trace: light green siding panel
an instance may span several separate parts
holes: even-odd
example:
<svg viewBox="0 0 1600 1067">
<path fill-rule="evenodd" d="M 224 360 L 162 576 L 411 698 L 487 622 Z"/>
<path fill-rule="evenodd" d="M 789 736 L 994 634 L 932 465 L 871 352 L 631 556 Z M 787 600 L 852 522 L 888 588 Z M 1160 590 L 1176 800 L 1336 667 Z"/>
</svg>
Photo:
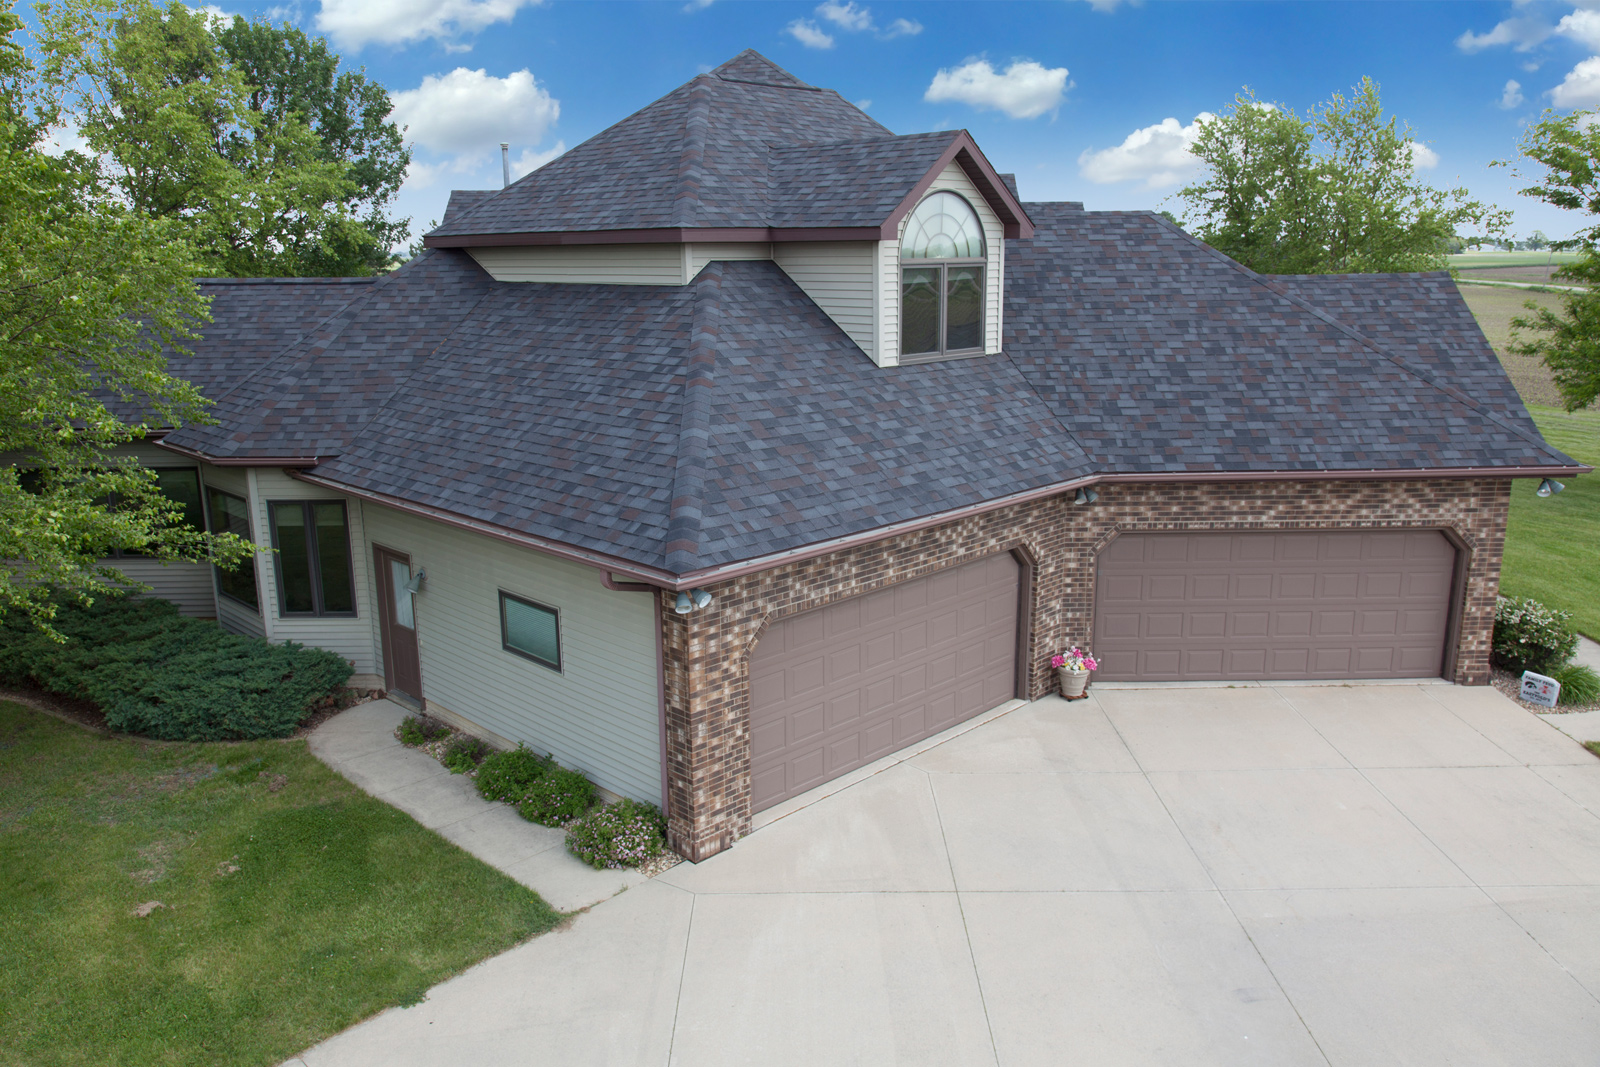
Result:
<svg viewBox="0 0 1600 1067">
<path fill-rule="evenodd" d="M 659 700 L 654 596 L 646 593 L 606 591 L 596 570 L 370 503 L 364 507 L 368 559 L 374 543 L 411 556 L 413 572 L 424 569 L 428 576 L 416 603 L 424 698 L 498 736 L 521 742 L 585 773 L 600 786 L 626 797 L 661 802 Z M 560 673 L 502 649 L 498 594 L 502 590 L 559 610 L 563 668 Z M 375 599 L 363 609 L 375 616 Z"/>
</svg>

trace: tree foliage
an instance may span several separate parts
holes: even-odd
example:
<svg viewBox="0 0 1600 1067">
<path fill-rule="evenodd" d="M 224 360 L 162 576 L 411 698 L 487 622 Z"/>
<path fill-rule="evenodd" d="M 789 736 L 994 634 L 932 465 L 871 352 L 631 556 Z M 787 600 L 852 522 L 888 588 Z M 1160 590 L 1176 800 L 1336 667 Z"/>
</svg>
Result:
<svg viewBox="0 0 1600 1067">
<path fill-rule="evenodd" d="M 1526 131 L 1519 145 L 1524 159 L 1540 167 L 1540 172 L 1530 175 L 1520 161 L 1499 161 L 1494 165 L 1512 168 L 1516 175 L 1534 183 L 1520 192 L 1566 210 L 1586 213 L 1588 225 L 1566 239 L 1548 242 L 1553 249 L 1582 251 L 1580 261 L 1558 268 L 1554 278 L 1584 287 L 1579 291 L 1561 293 L 1561 314 L 1528 301 L 1524 306 L 1534 314 L 1513 319 L 1513 353 L 1540 357 L 1550 369 L 1567 411 L 1588 407 L 1600 394 L 1600 254 L 1600 111 L 1576 111 L 1563 116 L 1547 109 L 1540 121 Z"/>
<path fill-rule="evenodd" d="M 1384 119 L 1377 86 L 1365 78 L 1349 100 L 1340 93 L 1302 118 L 1292 110 L 1258 101 L 1247 87 L 1224 113 L 1204 122 L 1191 150 L 1205 165 L 1203 178 L 1179 191 L 1186 226 L 1208 244 L 1260 273 L 1328 273 L 1442 270 L 1448 242 L 1464 225 L 1500 233 L 1510 217 L 1470 198 L 1464 187 L 1440 191 L 1415 177 L 1413 131 L 1394 117 Z"/>
<path fill-rule="evenodd" d="M 208 274 L 238 276 L 370 274 L 391 262 L 390 247 L 409 233 L 409 220 L 392 221 L 384 214 L 402 179 L 410 155 L 388 117 L 388 95 L 359 72 L 339 71 L 339 57 L 298 29 L 227 20 L 173 1 L 162 8 L 149 0 L 63 0 L 39 5 L 45 74 L 91 149 L 99 156 L 110 184 L 137 213 L 178 222 Z"/>
<path fill-rule="evenodd" d="M 82 156 L 54 159 L 37 148 L 46 129 L 60 119 L 16 37 L 22 22 L 8 9 L 0 11 L 0 452 L 7 457 L 0 482 L 0 613 L 21 612 L 48 626 L 56 590 L 85 603 L 113 587 L 133 585 L 101 562 L 113 549 L 138 550 L 165 561 L 215 558 L 225 566 L 248 556 L 253 548 L 232 536 L 213 537 L 187 526 L 181 506 L 161 495 L 152 472 L 129 460 L 112 460 L 112 449 L 144 436 L 149 426 L 176 426 L 205 419 L 206 403 L 193 386 L 168 373 L 166 354 L 194 337 L 207 307 L 192 280 L 197 265 L 175 222 L 128 210 L 98 182 L 96 168 Z"/>
</svg>

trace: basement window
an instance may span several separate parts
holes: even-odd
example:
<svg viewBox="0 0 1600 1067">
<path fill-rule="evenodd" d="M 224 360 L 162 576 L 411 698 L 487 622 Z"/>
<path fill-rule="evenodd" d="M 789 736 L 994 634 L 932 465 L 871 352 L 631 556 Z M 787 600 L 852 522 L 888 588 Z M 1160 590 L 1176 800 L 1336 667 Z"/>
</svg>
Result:
<svg viewBox="0 0 1600 1067">
<path fill-rule="evenodd" d="M 908 218 L 900 251 L 902 282 L 900 359 L 909 362 L 955 355 L 975 355 L 983 352 L 983 317 L 986 253 L 980 218 L 967 201 L 955 193 L 940 191 L 921 201 Z"/>
</svg>

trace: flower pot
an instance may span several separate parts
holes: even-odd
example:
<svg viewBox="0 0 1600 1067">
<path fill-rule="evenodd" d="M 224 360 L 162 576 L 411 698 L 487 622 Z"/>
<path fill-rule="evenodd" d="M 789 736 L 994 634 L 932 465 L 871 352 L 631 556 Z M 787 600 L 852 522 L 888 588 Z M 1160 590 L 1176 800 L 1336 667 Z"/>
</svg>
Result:
<svg viewBox="0 0 1600 1067">
<path fill-rule="evenodd" d="M 1089 670 L 1071 670 L 1064 668 L 1058 668 L 1056 672 L 1062 696 L 1069 700 L 1076 699 L 1084 695 L 1090 674 Z"/>
</svg>

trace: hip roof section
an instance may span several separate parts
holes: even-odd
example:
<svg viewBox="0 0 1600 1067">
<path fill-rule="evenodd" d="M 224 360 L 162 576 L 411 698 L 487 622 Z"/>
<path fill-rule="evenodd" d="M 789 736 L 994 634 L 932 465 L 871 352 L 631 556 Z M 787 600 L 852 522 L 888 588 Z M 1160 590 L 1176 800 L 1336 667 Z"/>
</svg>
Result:
<svg viewBox="0 0 1600 1067">
<path fill-rule="evenodd" d="M 1578 465 L 1542 441 L 1454 291 L 1437 275 L 1281 280 L 1253 274 L 1149 213 L 1087 213 L 1074 205 L 1034 204 L 1035 238 L 1009 242 L 1004 354 L 967 360 L 880 369 L 771 261 L 713 262 L 687 287 L 495 283 L 461 250 L 432 251 L 367 286 L 347 286 L 348 302 L 330 313 L 319 286 L 280 284 L 283 301 L 309 300 L 304 318 L 274 310 L 276 353 L 265 332 L 241 348 L 239 331 L 206 334 L 198 360 L 215 368 L 218 425 L 177 429 L 167 443 L 230 463 L 316 455 L 318 479 L 676 575 L 750 559 L 1084 480 L 1122 475 L 1395 474 L 1437 469 L 1566 470 Z M 216 288 L 218 322 L 248 322 L 261 302 L 255 285 Z"/>
</svg>

